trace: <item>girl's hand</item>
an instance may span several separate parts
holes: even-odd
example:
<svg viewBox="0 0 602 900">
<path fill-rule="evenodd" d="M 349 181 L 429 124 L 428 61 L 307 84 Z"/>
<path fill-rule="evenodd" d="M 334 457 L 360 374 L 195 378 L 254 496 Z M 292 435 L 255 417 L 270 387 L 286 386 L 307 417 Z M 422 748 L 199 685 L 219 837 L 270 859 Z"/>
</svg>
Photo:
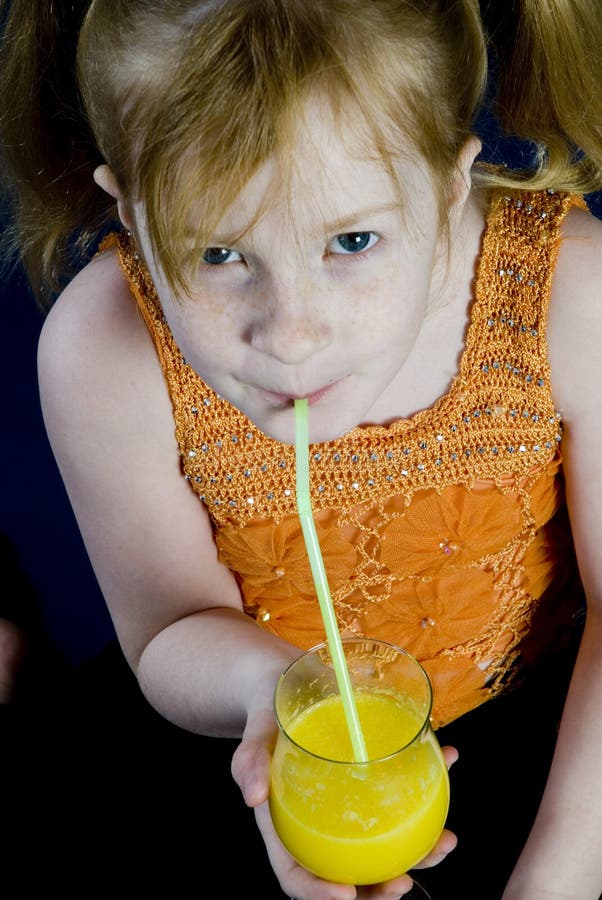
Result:
<svg viewBox="0 0 602 900">
<path fill-rule="evenodd" d="M 358 887 L 328 882 L 319 878 L 298 864 L 288 852 L 276 834 L 271 818 L 267 800 L 269 791 L 271 754 L 277 735 L 277 728 L 271 710 L 265 710 L 249 718 L 241 743 L 235 751 L 232 761 L 232 775 L 242 791 L 246 804 L 254 808 L 256 821 L 263 838 L 271 865 L 284 893 L 296 900 L 396 900 L 411 890 L 413 882 L 411 876 L 404 874 L 393 880 L 382 884 Z M 444 830 L 435 848 L 416 868 L 424 868 L 436 865 L 456 846 L 457 840 L 451 832 Z M 448 768 L 457 760 L 458 754 L 454 748 L 442 748 Z"/>
<path fill-rule="evenodd" d="M 17 625 L 4 618 L 0 618 L 0 704 L 8 704 L 12 698 L 16 683 L 19 668 L 25 655 L 26 645 L 25 635 Z"/>
</svg>

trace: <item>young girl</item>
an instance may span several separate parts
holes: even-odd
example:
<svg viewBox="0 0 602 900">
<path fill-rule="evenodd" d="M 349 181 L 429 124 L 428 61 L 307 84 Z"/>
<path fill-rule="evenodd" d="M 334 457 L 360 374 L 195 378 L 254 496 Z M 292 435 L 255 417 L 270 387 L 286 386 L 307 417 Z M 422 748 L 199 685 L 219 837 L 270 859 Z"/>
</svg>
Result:
<svg viewBox="0 0 602 900">
<path fill-rule="evenodd" d="M 601 742 L 602 485 L 600 391 L 602 228 L 580 197 L 602 186 L 601 15 L 594 3 L 524 0 L 487 29 L 499 71 L 498 111 L 508 131 L 534 141 L 534 166 L 521 172 L 480 165 L 473 125 L 486 88 L 487 40 L 477 0 L 311 0 L 96 0 L 73 4 L 15 0 L 2 6 L 6 19 L 2 58 L 4 172 L 14 208 L 13 243 L 44 301 L 64 287 L 47 317 L 39 349 L 40 392 L 50 440 L 125 655 L 152 707 L 184 730 L 241 740 L 232 759 L 233 776 L 255 816 L 281 889 L 299 900 L 400 897 L 412 887 L 409 875 L 370 888 L 324 882 L 294 863 L 274 834 L 266 803 L 276 679 L 292 658 L 325 638 L 295 505 L 293 399 L 309 398 L 312 505 L 341 630 L 403 645 L 423 662 L 434 686 L 433 720 L 443 743 L 452 734 L 464 768 L 482 756 L 471 797 L 453 777 L 451 830 L 422 864 L 446 897 L 596 900 L 602 887 L 602 809 Z M 581 639 L 548 777 L 547 744 L 531 769 L 530 726 L 548 704 L 554 729 L 565 697 L 561 672 Z M 521 793 L 536 772 L 543 795 L 538 813 Z M 526 683 L 523 719 L 507 701 Z M 587 596 L 587 620 L 581 637 L 582 588 Z"/>
</svg>

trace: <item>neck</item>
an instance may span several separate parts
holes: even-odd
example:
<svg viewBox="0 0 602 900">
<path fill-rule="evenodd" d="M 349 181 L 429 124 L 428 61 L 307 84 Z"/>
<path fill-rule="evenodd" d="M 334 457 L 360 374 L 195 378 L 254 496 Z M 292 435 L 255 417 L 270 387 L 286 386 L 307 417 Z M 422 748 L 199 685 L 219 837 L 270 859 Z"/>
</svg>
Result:
<svg viewBox="0 0 602 900">
<path fill-rule="evenodd" d="M 476 272 L 481 246 L 481 240 L 486 221 L 487 206 L 485 194 L 473 190 L 463 206 L 462 213 L 456 222 L 452 222 L 448 236 L 442 236 L 432 275 L 430 298 L 427 316 L 431 317 L 457 300 L 459 295 L 471 296 L 473 279 Z"/>
</svg>

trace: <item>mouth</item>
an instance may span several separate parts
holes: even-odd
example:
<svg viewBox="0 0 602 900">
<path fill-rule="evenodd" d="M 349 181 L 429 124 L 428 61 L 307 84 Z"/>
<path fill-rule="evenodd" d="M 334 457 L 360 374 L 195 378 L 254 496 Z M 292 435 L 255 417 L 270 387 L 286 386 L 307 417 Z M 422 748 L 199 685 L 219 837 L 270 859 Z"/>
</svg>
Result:
<svg viewBox="0 0 602 900">
<path fill-rule="evenodd" d="M 316 390 L 307 393 L 295 394 L 290 394 L 261 390 L 262 394 L 270 403 L 285 406 L 289 406 L 294 404 L 295 400 L 306 398 L 310 406 L 317 403 L 339 385 L 341 381 L 335 381 Z"/>
</svg>

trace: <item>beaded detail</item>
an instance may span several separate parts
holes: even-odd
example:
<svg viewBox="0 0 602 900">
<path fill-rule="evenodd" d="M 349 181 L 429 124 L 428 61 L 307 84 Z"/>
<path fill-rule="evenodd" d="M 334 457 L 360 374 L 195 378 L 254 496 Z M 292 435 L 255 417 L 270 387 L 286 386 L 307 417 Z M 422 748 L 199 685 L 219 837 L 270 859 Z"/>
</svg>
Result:
<svg viewBox="0 0 602 900">
<path fill-rule="evenodd" d="M 584 206 L 580 198 L 561 193 L 494 192 L 483 241 L 471 318 L 460 368 L 449 389 L 432 407 L 391 425 L 358 427 L 339 439 L 310 447 L 312 505 L 341 630 L 376 637 L 403 645 L 421 659 L 435 687 L 434 722 L 441 725 L 499 692 L 512 680 L 516 662 L 537 655 L 533 626 L 544 596 L 550 609 L 546 641 L 564 629 L 576 606 L 559 607 L 559 593 L 571 576 L 559 574 L 558 561 L 572 559 L 567 529 L 558 527 L 563 498 L 560 464 L 561 419 L 553 405 L 545 335 L 547 312 L 562 220 L 573 204 Z M 206 506 L 213 523 L 220 559 L 234 571 L 241 588 L 245 611 L 262 626 L 305 648 L 325 638 L 295 507 L 295 448 L 272 439 L 203 382 L 182 357 L 164 319 L 152 281 L 126 233 L 105 241 L 105 246 L 118 242 L 119 259 L 156 345 L 171 396 L 184 477 Z"/>
<path fill-rule="evenodd" d="M 471 485 L 477 477 L 499 481 L 510 475 L 518 478 L 555 457 L 562 425 L 552 402 L 545 339 L 545 324 L 559 225 L 575 198 L 559 194 L 500 196 L 494 201 L 484 242 L 472 318 L 459 371 L 449 391 L 430 408 L 387 427 L 359 427 L 338 440 L 311 447 L 311 489 L 313 510 L 350 507 L 399 494 L 410 500 L 415 490 L 459 482 Z M 163 364 L 176 404 L 177 435 L 185 473 L 195 491 L 206 504 L 215 525 L 242 525 L 256 518 L 282 518 L 296 513 L 294 448 L 265 436 L 250 420 L 204 384 L 182 358 L 163 317 L 151 279 L 125 233 L 119 236 L 121 262 L 132 285 L 142 293 L 142 310 L 159 345 Z"/>
</svg>

